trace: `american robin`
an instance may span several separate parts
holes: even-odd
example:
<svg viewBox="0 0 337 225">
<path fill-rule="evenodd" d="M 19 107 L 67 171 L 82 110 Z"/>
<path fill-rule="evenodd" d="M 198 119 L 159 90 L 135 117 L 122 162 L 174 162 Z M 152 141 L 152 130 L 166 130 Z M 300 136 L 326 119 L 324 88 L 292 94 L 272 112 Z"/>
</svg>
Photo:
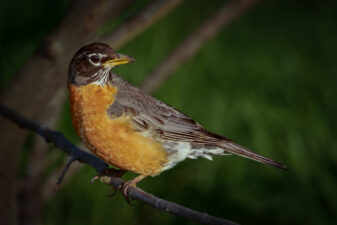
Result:
<svg viewBox="0 0 337 225">
<path fill-rule="evenodd" d="M 95 154 L 107 163 L 126 171 L 132 171 L 140 175 L 135 178 L 126 182 L 123 187 L 124 191 L 147 176 L 154 176 L 173 167 L 178 163 L 188 158 L 202 157 L 211 160 L 213 155 L 235 154 L 244 157 L 279 168 L 288 169 L 284 165 L 252 152 L 246 148 L 235 143 L 225 137 L 208 131 L 199 124 L 183 113 L 164 103 L 144 93 L 139 89 L 131 85 L 110 71 L 113 67 L 135 61 L 131 57 L 117 53 L 108 45 L 101 43 L 94 43 L 82 47 L 73 57 L 70 64 L 68 74 L 68 85 L 70 97 L 72 121 L 78 135 L 88 148 Z"/>
</svg>

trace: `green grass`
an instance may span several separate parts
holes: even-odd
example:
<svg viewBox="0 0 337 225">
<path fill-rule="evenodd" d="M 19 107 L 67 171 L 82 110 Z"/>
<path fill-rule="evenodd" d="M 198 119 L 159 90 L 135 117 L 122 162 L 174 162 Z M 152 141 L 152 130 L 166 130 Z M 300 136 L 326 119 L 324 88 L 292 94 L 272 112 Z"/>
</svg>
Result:
<svg viewBox="0 0 337 225">
<path fill-rule="evenodd" d="M 299 2 L 290 1 L 265 1 L 226 28 L 213 39 L 194 57 L 185 64 L 156 92 L 154 96 L 183 111 L 206 127 L 262 154 L 284 163 L 290 168 L 290 172 L 281 171 L 236 156 L 216 157 L 212 162 L 204 159 L 187 160 L 159 176 L 145 180 L 139 185 L 145 190 L 164 198 L 212 215 L 224 217 L 243 224 L 335 224 L 337 208 L 337 159 L 336 144 L 337 120 L 336 88 L 337 80 L 337 17 L 335 1 L 317 2 L 313 1 Z M 189 221 L 169 215 L 139 203 L 134 207 L 130 207 L 119 194 L 112 198 L 106 197 L 112 190 L 104 184 L 96 183 L 90 186 L 89 181 L 94 174 L 92 169 L 85 167 L 49 201 L 43 213 L 43 224 L 194 224 Z M 119 51 L 137 58 L 137 62 L 113 71 L 135 85 L 139 85 L 146 76 L 187 35 L 223 3 L 210 0 L 206 6 L 203 1 L 189 0 L 165 18 Z M 67 106 L 60 121 L 61 130 L 69 137 L 76 141 L 71 125 Z M 15 55 L 15 45 L 3 37 L 1 47 Z M 30 47 L 39 43 L 28 41 L 20 43 L 26 50 L 21 55 L 29 55 Z M 10 78 L 19 65 L 6 73 Z M 29 9 L 39 14 L 42 9 Z M 1 65 L 10 60 L 1 58 Z M 121 15 L 118 21 L 123 21 L 126 15 Z M 46 31 L 52 28 L 51 22 Z"/>
</svg>

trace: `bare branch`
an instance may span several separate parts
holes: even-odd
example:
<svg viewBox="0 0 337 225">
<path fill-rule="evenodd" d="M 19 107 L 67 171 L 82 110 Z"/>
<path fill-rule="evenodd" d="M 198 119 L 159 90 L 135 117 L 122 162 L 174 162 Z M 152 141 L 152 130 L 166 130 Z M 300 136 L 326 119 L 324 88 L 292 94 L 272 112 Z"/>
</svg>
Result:
<svg viewBox="0 0 337 225">
<path fill-rule="evenodd" d="M 42 202 L 47 202 L 53 197 L 55 197 L 55 180 L 58 180 L 60 175 L 63 171 L 65 167 L 68 162 L 66 161 L 61 163 L 63 164 L 62 165 L 58 167 L 47 176 L 43 181 L 43 183 L 41 183 L 39 188 L 41 197 L 40 198 L 44 201 Z M 63 185 L 66 185 L 68 181 L 70 181 L 74 175 L 78 173 L 85 165 L 86 164 L 80 163 L 76 163 L 71 165 L 71 170 L 67 170 L 67 175 L 63 177 L 63 182 L 62 180 Z"/>
<path fill-rule="evenodd" d="M 202 213 L 166 200 L 159 198 L 140 189 L 136 187 L 129 187 L 127 191 L 128 196 L 132 198 L 143 202 L 153 207 L 168 213 L 186 218 L 202 224 L 208 224 L 215 225 L 213 224 L 232 225 L 236 225 L 238 224 L 229 220 L 221 218 L 214 217 L 209 215 L 205 213 Z M 99 179 L 103 182 L 108 184 L 118 189 L 125 181 L 118 177 L 104 176 Z"/>
<path fill-rule="evenodd" d="M 55 193 L 56 192 L 60 189 L 60 186 L 66 173 L 69 169 L 72 163 L 77 160 L 77 158 L 71 157 L 68 161 L 61 174 L 58 179 L 54 189 Z"/>
<path fill-rule="evenodd" d="M 99 173 L 104 170 L 108 168 L 107 164 L 98 158 L 78 148 L 73 144 L 67 140 L 61 132 L 54 131 L 43 125 L 28 119 L 15 112 L 4 105 L 0 103 L 0 114 L 4 117 L 11 121 L 16 123 L 19 127 L 25 129 L 35 132 L 45 139 L 45 141 L 49 143 L 53 143 L 56 147 L 60 149 L 65 153 L 79 161 L 90 165 Z"/>
<path fill-rule="evenodd" d="M 106 7 L 106 11 L 103 17 L 104 22 L 108 22 L 114 19 L 119 15 L 121 11 L 135 1 L 136 0 L 120 0 L 116 1 L 108 1 Z"/>
<path fill-rule="evenodd" d="M 37 133 L 45 139 L 49 143 L 53 143 L 58 148 L 67 154 L 71 156 L 71 160 L 68 163 L 61 176 L 63 177 L 69 166 L 74 160 L 90 165 L 100 174 L 109 167 L 101 160 L 93 155 L 86 152 L 78 148 L 64 137 L 62 133 L 50 129 L 43 125 L 28 119 L 15 112 L 4 105 L 0 103 L 0 113 L 2 116 L 15 123 L 20 127 Z M 195 221 L 204 224 L 211 224 L 234 225 L 237 224 L 228 220 L 211 216 L 205 213 L 201 213 L 168 201 L 161 199 L 138 188 L 131 187 L 127 189 L 127 196 L 140 201 L 141 201 L 153 207 L 163 211 Z M 117 189 L 124 183 L 124 180 L 113 176 L 102 176 L 101 181 L 108 184 Z"/>
<path fill-rule="evenodd" d="M 183 2 L 183 0 L 157 0 L 132 17 L 115 30 L 109 34 L 108 34 L 101 39 L 102 42 L 110 44 L 113 48 L 117 49 L 134 38 L 136 36 L 146 29 L 148 28 L 168 13 L 173 9 L 179 4 Z"/>
<path fill-rule="evenodd" d="M 203 24 L 194 32 L 189 35 L 178 47 L 165 58 L 162 62 L 146 79 L 141 86 L 141 89 L 146 92 L 150 93 L 157 89 L 168 77 L 168 76 L 172 74 L 187 60 L 195 55 L 207 41 L 211 38 L 223 27 L 227 25 L 244 12 L 256 3 L 259 0 L 233 0 L 229 3 L 224 5 L 218 12 L 215 16 L 208 20 Z"/>
</svg>

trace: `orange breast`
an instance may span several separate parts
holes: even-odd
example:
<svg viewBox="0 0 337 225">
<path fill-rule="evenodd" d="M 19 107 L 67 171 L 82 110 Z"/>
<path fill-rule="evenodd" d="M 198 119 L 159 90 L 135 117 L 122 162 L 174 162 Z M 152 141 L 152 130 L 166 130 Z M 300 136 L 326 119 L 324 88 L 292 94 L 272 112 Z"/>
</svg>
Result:
<svg viewBox="0 0 337 225">
<path fill-rule="evenodd" d="M 74 85 L 70 84 L 69 89 L 71 108 L 72 121 L 77 133 L 88 148 L 106 162 L 112 165 L 125 170 L 130 170 L 137 173 L 147 175 L 155 175 L 160 173 L 164 165 L 168 162 L 166 153 L 159 142 L 144 136 L 135 130 L 130 122 L 130 117 L 125 115 L 115 119 L 111 119 L 107 113 L 107 109 L 114 101 L 118 90 L 112 86 L 103 86 L 96 84 L 91 84 L 84 86 L 78 87 Z"/>
</svg>

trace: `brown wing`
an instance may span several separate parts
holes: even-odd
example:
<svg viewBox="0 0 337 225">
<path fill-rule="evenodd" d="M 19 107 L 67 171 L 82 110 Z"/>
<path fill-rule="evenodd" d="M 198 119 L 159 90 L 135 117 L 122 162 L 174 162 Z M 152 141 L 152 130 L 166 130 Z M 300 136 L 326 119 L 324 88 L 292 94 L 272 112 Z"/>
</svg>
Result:
<svg viewBox="0 0 337 225">
<path fill-rule="evenodd" d="M 165 104 L 161 103 L 157 104 L 154 106 L 148 107 L 146 110 L 140 113 L 133 118 L 134 124 L 145 124 L 146 129 L 147 129 L 154 133 L 154 135 L 164 140 L 173 141 L 178 141 L 189 142 L 197 144 L 216 144 L 220 141 L 229 141 L 227 138 L 211 133 L 204 129 L 201 125 L 197 123 L 192 119 L 175 109 Z"/>
</svg>

